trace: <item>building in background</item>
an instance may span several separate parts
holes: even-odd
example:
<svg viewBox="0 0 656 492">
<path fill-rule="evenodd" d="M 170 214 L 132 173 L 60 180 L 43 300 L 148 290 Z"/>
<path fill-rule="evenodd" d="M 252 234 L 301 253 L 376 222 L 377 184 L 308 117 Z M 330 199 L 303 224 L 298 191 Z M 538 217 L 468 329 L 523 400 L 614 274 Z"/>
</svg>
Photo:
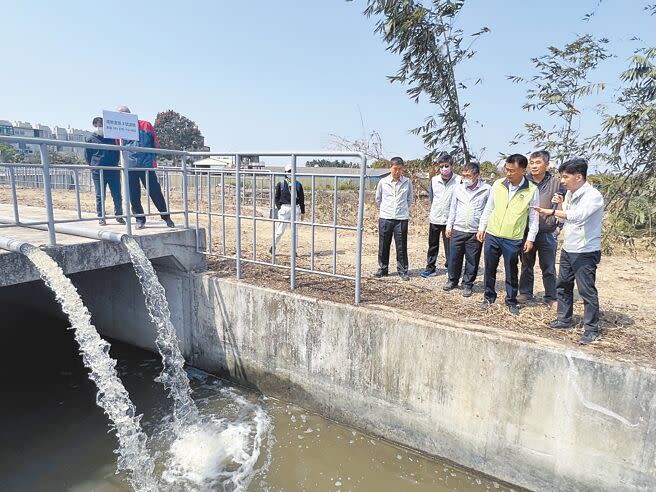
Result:
<svg viewBox="0 0 656 492">
<path fill-rule="evenodd" d="M 90 132 L 69 127 L 63 128 L 55 125 L 52 129 L 48 126 L 38 123 L 34 125 L 27 122 L 20 121 L 0 120 L 0 135 L 39 138 L 54 139 L 62 141 L 62 145 L 50 149 L 63 153 L 73 155 L 82 158 L 84 153 L 84 148 L 76 148 L 63 144 L 69 141 L 84 142 Z M 18 143 L 11 143 L 10 145 L 19 152 L 25 155 L 31 155 L 39 152 L 39 144 Z"/>
</svg>

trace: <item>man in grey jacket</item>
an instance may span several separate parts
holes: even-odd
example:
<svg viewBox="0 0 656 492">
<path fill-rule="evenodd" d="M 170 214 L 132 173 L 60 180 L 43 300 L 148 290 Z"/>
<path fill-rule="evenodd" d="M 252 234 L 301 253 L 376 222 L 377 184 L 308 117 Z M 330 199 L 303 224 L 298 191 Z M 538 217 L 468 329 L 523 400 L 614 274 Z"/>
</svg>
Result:
<svg viewBox="0 0 656 492">
<path fill-rule="evenodd" d="M 441 234 L 444 247 L 445 267 L 448 267 L 449 259 L 449 240 L 446 235 L 446 226 L 454 190 L 456 186 L 460 181 L 459 176 L 453 172 L 453 157 L 448 154 L 442 154 L 435 163 L 437 174 L 430 179 L 428 194 L 431 206 L 429 214 L 429 232 L 426 269 L 420 275 L 426 279 L 435 272 L 437 259 L 439 252 L 439 241 Z"/>
<path fill-rule="evenodd" d="M 401 157 L 393 157 L 390 162 L 390 174 L 379 181 L 376 191 L 376 202 L 379 208 L 379 244 L 378 257 L 379 269 L 373 276 L 379 278 L 388 275 L 388 267 L 392 237 L 394 238 L 397 260 L 397 271 L 402 280 L 409 280 L 408 270 L 407 238 L 409 213 L 413 199 L 413 188 L 410 179 L 404 176 L 405 163 Z"/>
<path fill-rule="evenodd" d="M 491 187 L 480 179 L 480 167 L 478 163 L 472 162 L 464 165 L 461 171 L 461 182 L 455 187 L 446 226 L 446 234 L 450 239 L 450 255 L 448 261 L 448 280 L 442 289 L 448 291 L 456 288 L 460 280 L 464 256 L 465 262 L 465 269 L 463 277 L 463 297 L 470 297 L 473 292 L 473 284 L 476 278 L 479 266 L 482 249 L 482 243 L 476 237 L 481 216 L 488 200 Z"/>
<path fill-rule="evenodd" d="M 539 262 L 545 294 L 543 300 L 550 305 L 556 301 L 556 263 L 557 241 L 555 235 L 558 226 L 558 222 L 554 216 L 542 216 L 539 220 L 539 229 L 532 250 L 521 253 L 521 270 L 519 282 L 519 294 L 516 300 L 520 303 L 526 303 L 533 298 L 535 259 L 539 256 Z M 529 157 L 529 174 L 525 177 L 538 187 L 540 207 L 545 208 L 551 208 L 553 195 L 559 194 L 564 196 L 565 190 L 562 186 L 558 177 L 550 173 L 548 169 L 550 156 L 549 152 L 543 150 L 534 152 Z"/>
</svg>

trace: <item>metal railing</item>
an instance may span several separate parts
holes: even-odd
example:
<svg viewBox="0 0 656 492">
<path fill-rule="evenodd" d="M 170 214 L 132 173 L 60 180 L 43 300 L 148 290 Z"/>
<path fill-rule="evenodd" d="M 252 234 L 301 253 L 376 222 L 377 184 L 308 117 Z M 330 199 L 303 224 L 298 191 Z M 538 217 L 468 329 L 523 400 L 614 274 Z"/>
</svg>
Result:
<svg viewBox="0 0 656 492">
<path fill-rule="evenodd" d="M 121 151 L 122 160 L 119 166 L 90 166 L 70 164 L 53 164 L 49 162 L 48 147 L 61 145 L 61 141 L 36 138 L 0 136 L 0 142 L 39 144 L 41 162 L 37 164 L 13 163 L 0 163 L 0 187 L 10 187 L 14 220 L 1 220 L 0 227 L 45 224 L 48 230 L 49 244 L 57 244 L 55 224 L 124 218 L 126 234 L 132 235 L 132 218 L 142 220 L 155 215 L 182 216 L 184 228 L 190 228 L 190 214 L 194 219 L 196 232 L 205 224 L 207 241 L 206 249 L 197 241 L 197 251 L 207 255 L 235 261 L 236 277 L 242 279 L 244 263 L 290 270 L 290 287 L 297 288 L 297 271 L 355 281 L 355 304 L 360 303 L 363 219 L 366 181 L 366 157 L 361 153 L 312 151 L 306 152 L 190 152 L 119 145 L 109 145 L 67 141 L 67 146 Z M 301 180 L 310 182 L 309 205 L 309 220 L 300 220 L 293 205 L 289 221 L 273 216 L 276 180 L 284 176 L 267 170 L 241 169 L 241 157 L 247 155 L 287 158 L 291 166 L 291 183 Z M 359 174 L 311 173 L 298 172 L 297 158 L 326 157 L 355 158 L 360 161 Z M 43 188 L 46 221 L 21 221 L 18 192 L 19 188 Z M 357 217 L 348 224 L 340 223 L 338 215 L 340 181 L 357 182 Z M 347 273 L 338 271 L 338 231 L 356 233 L 355 268 Z M 121 173 L 122 214 L 105 214 L 107 172 Z M 75 191 L 75 217 L 55 218 L 52 193 L 53 188 Z M 83 216 L 81 193 L 91 191 L 91 171 L 97 171 L 100 185 L 100 214 L 96 217 Z M 134 168 L 122 165 L 129 152 L 149 153 L 172 160 L 172 164 L 155 168 Z M 290 265 L 276 261 L 276 249 L 273 245 L 277 226 L 284 223 L 291 228 Z M 320 268 L 316 261 L 316 230 L 331 230 L 331 264 L 327 270 Z M 206 169 L 190 165 L 193 159 L 219 155 L 233 157 L 235 164 L 234 169 Z M 310 253 L 308 267 L 300 267 L 297 261 L 298 227 L 310 228 Z M 258 225 L 262 223 L 271 223 L 271 254 L 268 260 L 257 256 Z M 130 204 L 130 186 L 139 186 L 140 180 L 146 187 L 146 205 L 144 213 L 134 214 Z M 165 210 L 151 211 L 150 172 L 155 175 L 164 195 Z M 318 194 L 327 195 L 331 190 L 332 220 L 317 222 Z M 248 258 L 241 242 L 245 224 L 252 229 L 252 251 Z M 317 179 L 333 181 L 330 191 L 318 190 Z M 215 248 L 215 220 L 220 222 L 220 240 Z M 297 186 L 290 186 L 291 204 L 296 203 Z M 225 220 L 235 222 L 232 237 Z M 227 247 L 231 236 L 234 247 Z M 172 197 L 178 208 L 172 206 Z"/>
</svg>

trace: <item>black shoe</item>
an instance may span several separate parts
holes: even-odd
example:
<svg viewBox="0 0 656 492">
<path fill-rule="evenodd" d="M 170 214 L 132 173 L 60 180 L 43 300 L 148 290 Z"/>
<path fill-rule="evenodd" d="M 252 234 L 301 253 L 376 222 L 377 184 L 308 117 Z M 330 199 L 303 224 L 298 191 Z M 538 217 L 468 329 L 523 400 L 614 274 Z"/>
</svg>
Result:
<svg viewBox="0 0 656 492">
<path fill-rule="evenodd" d="M 120 217 L 116 219 L 116 221 L 118 224 L 125 225 L 126 223 L 124 218 Z"/>
<path fill-rule="evenodd" d="M 509 313 L 513 316 L 519 316 L 519 309 L 517 305 L 508 305 L 508 309 Z"/>
<path fill-rule="evenodd" d="M 462 293 L 463 297 L 471 297 L 473 294 L 473 288 L 470 286 L 465 286 L 463 287 L 463 291 Z"/>
<path fill-rule="evenodd" d="M 487 299 L 486 299 L 480 304 L 480 308 L 484 310 L 488 309 L 492 303 L 492 302 Z"/>
<path fill-rule="evenodd" d="M 101 218 L 101 219 L 98 220 L 98 224 L 102 226 L 105 226 L 106 224 L 106 220 Z"/>
<path fill-rule="evenodd" d="M 388 272 L 385 270 L 379 269 L 378 271 L 373 274 L 373 275 L 375 278 L 379 278 L 383 277 L 388 276 Z"/>
<path fill-rule="evenodd" d="M 175 225 L 171 218 L 170 217 L 165 219 L 164 220 L 165 224 L 166 222 L 167 227 L 171 228 L 175 228 Z"/>
<path fill-rule="evenodd" d="M 141 221 L 137 221 L 136 224 L 136 229 L 144 229 L 146 223 Z"/>
<path fill-rule="evenodd" d="M 448 281 L 444 284 L 443 289 L 445 291 L 449 291 L 454 289 L 458 286 L 457 285 L 450 281 Z"/>
<path fill-rule="evenodd" d="M 596 331 L 585 331 L 581 339 L 579 340 L 579 344 L 583 345 L 587 345 L 592 343 L 598 339 L 600 338 L 600 333 Z"/>
<path fill-rule="evenodd" d="M 399 275 L 401 280 L 404 281 L 409 281 L 410 279 L 409 275 L 406 273 L 400 273 Z"/>
<path fill-rule="evenodd" d="M 520 293 L 517 297 L 517 302 L 520 304 L 525 304 L 531 301 L 532 301 L 533 297 L 534 296 Z"/>
<path fill-rule="evenodd" d="M 569 322 L 565 322 L 560 320 L 554 320 L 556 321 L 552 321 L 549 325 L 550 328 L 555 329 L 569 329 L 574 328 L 574 327 L 573 323 Z"/>
</svg>

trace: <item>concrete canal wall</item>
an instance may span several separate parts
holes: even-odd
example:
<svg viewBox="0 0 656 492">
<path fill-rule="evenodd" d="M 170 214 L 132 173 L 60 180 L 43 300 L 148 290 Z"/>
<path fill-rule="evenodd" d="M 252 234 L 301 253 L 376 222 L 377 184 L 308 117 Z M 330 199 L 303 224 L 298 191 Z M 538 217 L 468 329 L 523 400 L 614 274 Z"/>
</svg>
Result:
<svg viewBox="0 0 656 492">
<path fill-rule="evenodd" d="M 656 490 L 656 371 L 599 360 L 576 350 L 568 351 L 531 337 L 516 339 L 482 327 L 465 330 L 449 320 L 425 321 L 384 308 L 358 307 L 308 298 L 205 275 L 196 275 L 191 340 L 191 365 L 253 385 L 266 394 L 292 401 L 329 417 L 405 445 L 439 456 L 514 484 L 537 490 Z"/>
</svg>

